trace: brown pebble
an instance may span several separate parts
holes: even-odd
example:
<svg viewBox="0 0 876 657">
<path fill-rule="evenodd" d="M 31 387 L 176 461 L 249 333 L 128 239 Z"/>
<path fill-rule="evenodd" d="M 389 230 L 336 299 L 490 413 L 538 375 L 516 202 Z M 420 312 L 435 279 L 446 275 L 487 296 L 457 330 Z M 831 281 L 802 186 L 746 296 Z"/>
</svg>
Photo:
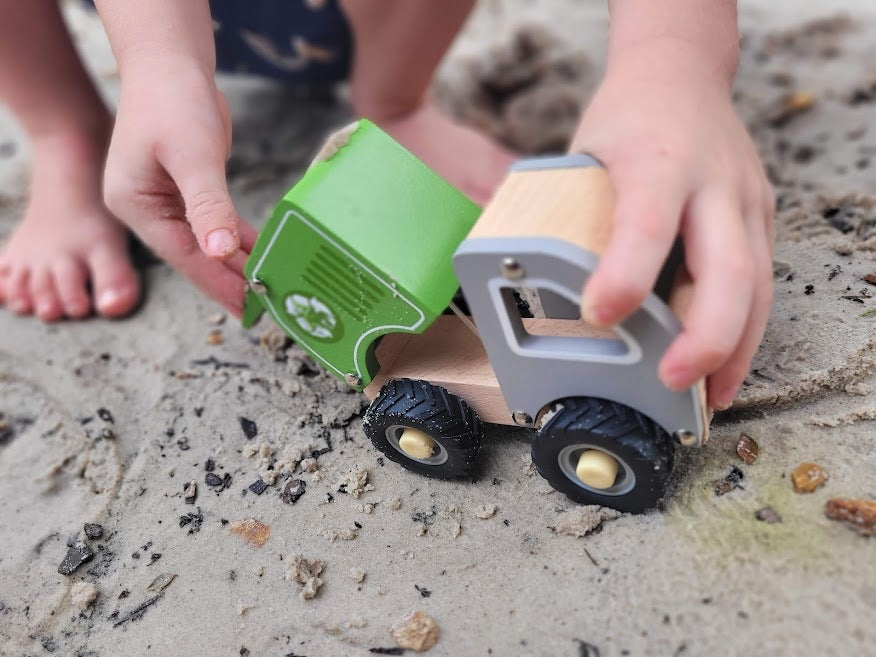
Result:
<svg viewBox="0 0 876 657">
<path fill-rule="evenodd" d="M 811 109 L 815 102 L 815 96 L 811 92 L 798 90 L 791 93 L 785 98 L 784 104 L 787 111 L 794 113 L 800 113 Z"/>
<path fill-rule="evenodd" d="M 439 636 L 439 629 L 434 619 L 423 611 L 413 611 L 408 614 L 393 624 L 390 630 L 390 635 L 398 647 L 407 650 L 413 650 L 419 652 L 424 652 L 430 649 L 437 643 Z"/>
<path fill-rule="evenodd" d="M 876 285 L 876 273 L 872 273 L 865 276 L 863 280 L 868 283 L 872 285 Z"/>
<path fill-rule="evenodd" d="M 240 535 L 246 542 L 259 547 L 263 546 L 270 536 L 270 527 L 262 523 L 255 519 L 250 518 L 232 523 L 229 528 L 232 533 Z"/>
<path fill-rule="evenodd" d="M 212 346 L 216 346 L 220 345 L 224 343 L 224 335 L 222 331 L 218 329 L 216 329 L 209 332 L 206 340 L 207 344 Z"/>
<path fill-rule="evenodd" d="M 799 465 L 792 471 L 791 476 L 793 486 L 795 491 L 799 493 L 808 493 L 814 491 L 825 483 L 827 479 L 827 475 L 821 466 L 815 463 L 805 462 Z"/>
<path fill-rule="evenodd" d="M 185 503 L 190 504 L 194 504 L 197 497 L 197 482 L 193 480 L 186 483 L 184 487 L 183 494 Z"/>
<path fill-rule="evenodd" d="M 736 452 L 746 465 L 751 465 L 757 460 L 759 453 L 759 447 L 757 442 L 749 435 L 743 432 L 741 433 L 736 446 Z"/>
<path fill-rule="evenodd" d="M 830 519 L 848 523 L 861 534 L 869 536 L 876 536 L 876 501 L 870 500 L 839 498 L 832 498 L 827 501 L 824 507 L 824 513 Z"/>
<path fill-rule="evenodd" d="M 785 125 L 794 117 L 808 111 L 814 106 L 816 99 L 812 93 L 798 90 L 789 93 L 780 98 L 770 111 L 767 118 L 768 122 L 774 127 L 781 127 Z"/>
<path fill-rule="evenodd" d="M 770 524 L 774 524 L 782 522 L 781 516 L 771 507 L 767 506 L 755 512 L 755 516 L 757 520 Z"/>
</svg>

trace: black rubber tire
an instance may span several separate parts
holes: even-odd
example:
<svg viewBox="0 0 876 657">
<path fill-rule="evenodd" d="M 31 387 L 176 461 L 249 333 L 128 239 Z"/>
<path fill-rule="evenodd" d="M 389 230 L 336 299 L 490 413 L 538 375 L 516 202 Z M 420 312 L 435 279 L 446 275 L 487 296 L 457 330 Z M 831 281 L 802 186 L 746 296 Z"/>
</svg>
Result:
<svg viewBox="0 0 876 657">
<path fill-rule="evenodd" d="M 420 380 L 398 379 L 387 382 L 366 411 L 363 422 L 365 432 L 377 449 L 391 460 L 410 470 L 429 477 L 444 479 L 456 478 L 470 474 L 479 452 L 482 435 L 482 425 L 476 413 L 461 399 L 441 387 Z M 444 448 L 448 457 L 442 464 L 427 464 L 409 457 L 398 449 L 390 441 L 386 433 L 394 426 L 410 427 L 425 432 Z"/>
<path fill-rule="evenodd" d="M 576 502 L 605 506 L 632 513 L 641 513 L 657 506 L 663 498 L 672 467 L 674 444 L 667 432 L 649 418 L 622 404 L 594 398 L 567 398 L 554 403 L 551 408 L 555 411 L 539 429 L 532 445 L 532 459 L 538 471 L 550 485 Z M 614 495 L 602 494 L 593 489 L 585 488 L 571 479 L 560 466 L 560 456 L 564 448 L 577 444 L 589 444 L 621 458 L 635 475 L 635 484 L 630 490 Z"/>
</svg>

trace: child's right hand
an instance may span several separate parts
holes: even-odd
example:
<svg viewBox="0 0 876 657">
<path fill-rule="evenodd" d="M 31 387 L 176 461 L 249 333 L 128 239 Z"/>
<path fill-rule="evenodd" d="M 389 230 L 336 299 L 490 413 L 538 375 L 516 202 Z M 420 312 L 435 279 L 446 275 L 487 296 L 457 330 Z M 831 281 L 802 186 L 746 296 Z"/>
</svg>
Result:
<svg viewBox="0 0 876 657">
<path fill-rule="evenodd" d="M 231 126 L 227 104 L 215 84 L 211 70 L 205 70 L 188 58 L 166 57 L 149 57 L 127 62 L 122 72 L 121 97 L 105 173 L 105 199 L 110 210 L 123 221 L 159 256 L 185 275 L 204 292 L 238 317 L 242 311 L 245 289 L 243 266 L 256 238 L 256 231 L 236 214 L 226 183 L 225 166 L 231 142 Z"/>
</svg>

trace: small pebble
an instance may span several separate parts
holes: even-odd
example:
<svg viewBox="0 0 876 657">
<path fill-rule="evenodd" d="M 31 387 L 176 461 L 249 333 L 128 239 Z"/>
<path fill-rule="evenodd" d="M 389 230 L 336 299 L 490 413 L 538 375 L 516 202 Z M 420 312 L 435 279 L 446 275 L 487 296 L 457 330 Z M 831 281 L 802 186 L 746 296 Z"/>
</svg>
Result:
<svg viewBox="0 0 876 657">
<path fill-rule="evenodd" d="M 782 522 L 781 516 L 771 507 L 765 507 L 755 512 L 755 516 L 757 520 L 770 524 L 774 524 Z"/>
<path fill-rule="evenodd" d="M 366 576 L 366 572 L 364 569 L 355 567 L 350 569 L 350 574 L 352 578 L 355 582 L 359 583 L 363 582 Z"/>
<path fill-rule="evenodd" d="M 804 462 L 797 466 L 791 473 L 791 478 L 794 490 L 799 493 L 808 493 L 814 491 L 825 483 L 827 479 L 827 475 L 821 466 L 815 463 L 809 462 Z"/>
<path fill-rule="evenodd" d="M 206 340 L 207 344 L 211 346 L 216 346 L 224 344 L 224 335 L 222 331 L 218 329 L 215 329 L 209 332 Z"/>
<path fill-rule="evenodd" d="M 825 515 L 830 519 L 848 523 L 861 534 L 867 536 L 876 536 L 876 500 L 833 498 L 827 501 L 824 508 Z"/>
<path fill-rule="evenodd" d="M 223 482 L 223 478 L 219 476 L 213 472 L 208 472 L 205 477 L 205 483 L 210 486 L 213 487 L 221 486 Z"/>
<path fill-rule="evenodd" d="M 291 479 L 286 485 L 280 497 L 282 501 L 288 504 L 293 504 L 305 494 L 306 490 L 306 482 L 299 479 Z"/>
<path fill-rule="evenodd" d="M 759 445 L 751 436 L 745 433 L 741 433 L 736 446 L 736 452 L 746 465 L 751 465 L 757 460 L 759 453 Z"/>
<path fill-rule="evenodd" d="M 390 630 L 390 635 L 398 647 L 407 650 L 413 650 L 419 652 L 424 652 L 430 649 L 437 643 L 439 636 L 439 629 L 434 619 L 423 611 L 415 611 L 408 614 L 393 624 Z"/>
<path fill-rule="evenodd" d="M 196 500 L 197 496 L 197 485 L 196 481 L 192 480 L 187 483 L 184 487 L 184 491 L 183 491 L 185 503 L 190 504 L 194 504 Z"/>
</svg>

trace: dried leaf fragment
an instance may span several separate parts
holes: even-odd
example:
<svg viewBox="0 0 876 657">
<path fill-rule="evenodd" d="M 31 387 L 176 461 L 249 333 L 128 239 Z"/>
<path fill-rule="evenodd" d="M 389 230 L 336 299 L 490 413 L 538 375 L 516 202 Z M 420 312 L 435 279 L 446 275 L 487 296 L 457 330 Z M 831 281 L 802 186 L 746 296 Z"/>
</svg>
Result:
<svg viewBox="0 0 876 657">
<path fill-rule="evenodd" d="M 804 462 L 797 466 L 791 473 L 791 477 L 794 490 L 799 493 L 808 493 L 814 491 L 825 483 L 827 479 L 827 475 L 821 466 L 815 463 L 809 462 Z"/>
<path fill-rule="evenodd" d="M 741 433 L 736 446 L 736 452 L 746 465 L 751 465 L 757 460 L 759 453 L 759 445 L 751 436 L 744 432 Z"/>
<path fill-rule="evenodd" d="M 413 611 L 408 614 L 393 624 L 390 630 L 390 635 L 398 647 L 403 649 L 424 652 L 430 649 L 437 643 L 439 636 L 439 629 L 434 619 L 423 611 Z"/>
<path fill-rule="evenodd" d="M 876 536 L 876 501 L 870 500 L 839 498 L 830 498 L 824 506 L 824 513 L 830 519 L 848 523 L 861 534 L 868 536 Z"/>
<path fill-rule="evenodd" d="M 239 535 L 247 542 L 258 547 L 263 546 L 270 536 L 270 527 L 253 518 L 238 521 L 231 524 L 229 528 L 232 533 Z"/>
<path fill-rule="evenodd" d="M 159 592 L 167 588 L 177 575 L 173 573 L 162 573 L 153 580 L 147 588 L 147 591 L 154 592 Z"/>
</svg>

